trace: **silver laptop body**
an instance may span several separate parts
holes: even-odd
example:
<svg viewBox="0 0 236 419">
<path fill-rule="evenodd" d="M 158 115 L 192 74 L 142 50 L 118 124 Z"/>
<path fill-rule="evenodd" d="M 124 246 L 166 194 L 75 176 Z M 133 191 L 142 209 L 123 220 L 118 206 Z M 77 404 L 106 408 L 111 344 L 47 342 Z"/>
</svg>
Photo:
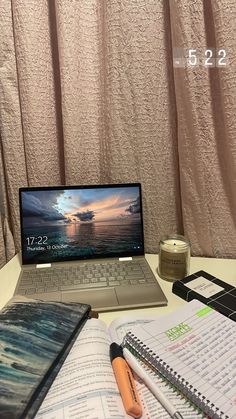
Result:
<svg viewBox="0 0 236 419">
<path fill-rule="evenodd" d="M 141 187 L 139 183 L 128 184 L 24 188 L 20 189 L 21 244 L 22 250 L 22 269 L 18 282 L 15 293 L 33 298 L 70 302 L 81 302 L 91 304 L 92 308 L 98 311 L 106 311 L 139 307 L 167 305 L 167 300 L 145 258 L 144 253 L 143 219 L 142 212 Z"/>
</svg>

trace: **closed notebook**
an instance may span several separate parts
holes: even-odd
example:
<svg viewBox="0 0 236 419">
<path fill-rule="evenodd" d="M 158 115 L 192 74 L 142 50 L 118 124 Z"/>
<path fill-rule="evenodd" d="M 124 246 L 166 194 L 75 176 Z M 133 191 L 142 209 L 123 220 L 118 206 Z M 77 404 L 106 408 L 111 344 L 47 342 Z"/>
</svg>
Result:
<svg viewBox="0 0 236 419">
<path fill-rule="evenodd" d="M 66 357 L 84 322 L 88 317 L 91 307 L 86 304 L 75 303 L 71 304 L 56 302 L 46 302 L 39 300 L 30 300 L 23 297 L 14 297 L 0 313 L 0 419 L 28 419 L 33 418 Z"/>
<path fill-rule="evenodd" d="M 193 299 L 197 299 L 209 306 L 220 312 L 224 315 L 228 317 L 232 320 L 236 321 L 236 287 L 227 283 L 220 279 L 202 270 L 190 275 L 180 280 L 174 282 L 172 288 L 172 292 L 187 301 L 191 301 Z"/>
<path fill-rule="evenodd" d="M 192 300 L 176 311 L 165 316 L 158 320 L 140 327 L 126 335 L 123 344 L 155 370 L 160 373 L 175 386 L 204 413 L 215 419 L 236 419 L 236 354 L 235 350 L 236 334 L 236 323 L 213 309 L 196 300 Z"/>
</svg>

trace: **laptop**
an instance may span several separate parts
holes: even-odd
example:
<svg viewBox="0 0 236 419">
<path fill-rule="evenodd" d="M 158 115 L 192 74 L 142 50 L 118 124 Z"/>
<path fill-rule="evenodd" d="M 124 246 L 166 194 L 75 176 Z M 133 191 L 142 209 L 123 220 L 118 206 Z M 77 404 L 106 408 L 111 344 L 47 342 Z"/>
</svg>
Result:
<svg viewBox="0 0 236 419">
<path fill-rule="evenodd" d="M 104 311 L 166 305 L 167 300 L 145 258 L 144 251 L 143 216 L 142 211 L 141 186 L 138 182 L 129 184 L 116 184 L 104 185 L 43 187 L 23 188 L 19 189 L 21 232 L 22 268 L 15 294 L 46 300 L 88 303 L 97 311 Z"/>
</svg>

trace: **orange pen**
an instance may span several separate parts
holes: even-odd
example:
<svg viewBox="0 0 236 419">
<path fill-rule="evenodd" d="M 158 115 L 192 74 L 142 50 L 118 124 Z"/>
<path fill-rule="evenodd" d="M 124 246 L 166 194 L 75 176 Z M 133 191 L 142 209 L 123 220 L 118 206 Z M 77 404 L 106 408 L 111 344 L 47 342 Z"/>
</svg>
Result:
<svg viewBox="0 0 236 419">
<path fill-rule="evenodd" d="M 123 403 L 126 413 L 135 418 L 139 418 L 142 414 L 141 403 L 136 389 L 134 380 L 131 369 L 125 360 L 123 356 L 123 352 L 121 346 L 113 342 L 110 346 L 110 357 L 112 366 L 116 380 L 122 399 Z"/>
</svg>

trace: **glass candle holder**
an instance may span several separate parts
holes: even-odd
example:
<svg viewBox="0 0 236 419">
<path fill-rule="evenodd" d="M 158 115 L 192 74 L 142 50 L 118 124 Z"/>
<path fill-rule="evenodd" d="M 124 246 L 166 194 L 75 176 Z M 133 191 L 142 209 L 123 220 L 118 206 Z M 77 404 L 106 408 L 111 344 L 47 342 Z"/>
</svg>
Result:
<svg viewBox="0 0 236 419">
<path fill-rule="evenodd" d="M 183 278 L 189 274 L 190 260 L 190 243 L 184 236 L 176 234 L 166 236 L 161 239 L 160 242 L 159 260 L 158 273 L 161 278 L 169 281 L 173 281 L 178 280 Z"/>
</svg>

